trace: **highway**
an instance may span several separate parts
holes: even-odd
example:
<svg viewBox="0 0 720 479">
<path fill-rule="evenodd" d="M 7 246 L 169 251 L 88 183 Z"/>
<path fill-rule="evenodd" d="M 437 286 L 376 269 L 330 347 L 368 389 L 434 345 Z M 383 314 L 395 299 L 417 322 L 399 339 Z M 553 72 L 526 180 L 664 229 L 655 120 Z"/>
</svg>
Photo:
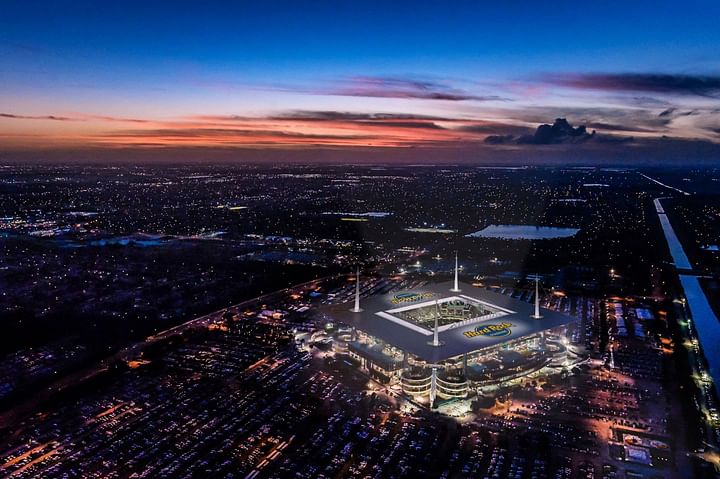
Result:
<svg viewBox="0 0 720 479">
<path fill-rule="evenodd" d="M 663 183 L 656 179 L 646 175 L 642 173 L 639 173 L 641 176 L 661 186 L 675 191 L 685 195 L 690 195 L 690 193 L 675 187 Z"/>
<path fill-rule="evenodd" d="M 679 274 L 679 278 L 692 320 L 693 329 L 695 330 L 706 361 L 708 365 L 709 372 L 717 391 L 720 383 L 720 352 L 716 346 L 720 341 L 720 322 L 713 311 L 705 294 L 699 282 L 698 276 L 694 274 Z M 680 270 L 692 270 L 693 266 L 690 262 L 660 202 L 661 198 L 655 199 L 655 204 L 667 243 L 676 268 Z"/>
</svg>

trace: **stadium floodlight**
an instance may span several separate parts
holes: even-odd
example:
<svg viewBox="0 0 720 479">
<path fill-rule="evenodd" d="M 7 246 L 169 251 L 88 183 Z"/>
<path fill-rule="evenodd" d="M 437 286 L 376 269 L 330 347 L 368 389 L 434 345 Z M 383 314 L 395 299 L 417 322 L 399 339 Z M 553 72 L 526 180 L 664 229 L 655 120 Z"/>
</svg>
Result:
<svg viewBox="0 0 720 479">
<path fill-rule="evenodd" d="M 438 346 L 440 345 L 439 338 L 439 320 L 440 314 L 439 307 L 439 303 L 436 299 L 436 310 L 434 326 L 433 333 L 433 346 Z"/>
<path fill-rule="evenodd" d="M 539 292 L 539 277 L 536 273 L 535 278 L 535 289 L 534 314 L 530 315 L 534 319 L 540 319 L 543 317 L 540 313 L 540 308 L 539 303 L 540 305 Z"/>
<path fill-rule="evenodd" d="M 358 264 L 356 274 L 356 284 L 355 297 L 354 308 L 350 310 L 355 313 L 358 313 L 364 311 L 360 307 L 360 268 Z"/>
<path fill-rule="evenodd" d="M 454 280 L 454 287 L 449 291 L 454 292 L 459 292 L 462 290 L 459 288 L 458 273 L 458 254 L 456 250 L 455 259 Z"/>
</svg>

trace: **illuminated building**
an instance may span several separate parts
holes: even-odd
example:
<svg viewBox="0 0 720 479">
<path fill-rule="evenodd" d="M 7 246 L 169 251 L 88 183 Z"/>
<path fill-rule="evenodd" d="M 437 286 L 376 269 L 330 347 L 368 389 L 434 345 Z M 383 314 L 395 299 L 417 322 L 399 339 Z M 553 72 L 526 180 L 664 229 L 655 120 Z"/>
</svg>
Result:
<svg viewBox="0 0 720 479">
<path fill-rule="evenodd" d="M 465 398 L 480 387 L 495 385 L 538 371 L 551 362 L 554 357 L 564 355 L 565 349 L 558 332 L 577 320 L 573 317 L 550 310 L 540 310 L 536 284 L 535 305 L 457 281 L 425 285 L 420 288 L 364 298 L 360 309 L 359 290 L 356 285 L 353 309 L 345 304 L 326 307 L 324 312 L 335 321 L 353 327 L 356 333 L 351 337 L 346 334 L 336 341 L 347 342 L 348 355 L 363 369 L 382 382 L 400 385 L 406 394 L 429 399 Z"/>
</svg>

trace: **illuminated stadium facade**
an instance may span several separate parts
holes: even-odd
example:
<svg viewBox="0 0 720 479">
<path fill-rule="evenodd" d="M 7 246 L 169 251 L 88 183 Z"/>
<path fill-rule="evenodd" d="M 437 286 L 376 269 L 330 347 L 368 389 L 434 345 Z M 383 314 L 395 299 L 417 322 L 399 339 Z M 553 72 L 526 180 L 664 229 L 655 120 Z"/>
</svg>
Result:
<svg viewBox="0 0 720 479">
<path fill-rule="evenodd" d="M 549 310 L 540 310 L 538 306 L 456 281 L 432 284 L 416 289 L 363 298 L 359 309 L 358 304 L 359 293 L 356 289 L 355 308 L 345 304 L 329 307 L 325 312 L 333 321 L 346 324 L 354 329 L 354 335 L 345 334 L 335 339 L 340 344 L 335 351 L 343 351 L 363 369 L 381 382 L 400 385 L 405 393 L 434 405 L 437 399 L 466 398 L 479 388 L 502 384 L 538 371 L 556 358 L 564 355 L 565 347 L 559 333 L 576 318 Z"/>
</svg>

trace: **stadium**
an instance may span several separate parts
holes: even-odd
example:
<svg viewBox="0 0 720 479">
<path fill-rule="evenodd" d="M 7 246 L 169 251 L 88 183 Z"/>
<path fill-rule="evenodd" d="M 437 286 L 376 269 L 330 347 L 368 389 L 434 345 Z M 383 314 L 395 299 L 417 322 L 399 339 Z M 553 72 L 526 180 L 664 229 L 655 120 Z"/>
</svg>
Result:
<svg viewBox="0 0 720 479">
<path fill-rule="evenodd" d="M 380 382 L 401 387 L 402 391 L 420 402 L 435 405 L 437 400 L 461 399 L 471 396 L 482 388 L 495 387 L 538 371 L 556 359 L 565 357 L 564 329 L 577 319 L 557 312 L 540 308 L 537 292 L 533 304 L 457 281 L 457 270 L 455 281 L 429 284 L 420 288 L 361 298 L 357 281 L 354 306 L 347 303 L 326 307 L 324 313 L 332 322 L 346 324 L 334 338 L 336 352 L 347 355 L 351 362 Z"/>
</svg>

